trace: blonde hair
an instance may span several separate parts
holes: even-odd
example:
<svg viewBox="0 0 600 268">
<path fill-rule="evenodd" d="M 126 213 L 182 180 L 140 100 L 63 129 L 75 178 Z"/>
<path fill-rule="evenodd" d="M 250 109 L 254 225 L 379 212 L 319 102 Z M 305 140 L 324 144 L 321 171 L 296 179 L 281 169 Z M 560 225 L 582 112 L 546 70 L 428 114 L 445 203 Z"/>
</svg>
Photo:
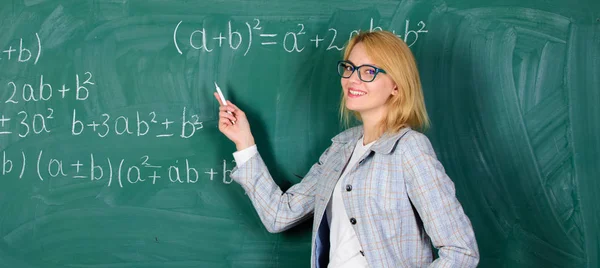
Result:
<svg viewBox="0 0 600 268">
<path fill-rule="evenodd" d="M 362 32 L 355 36 L 348 42 L 343 56 L 344 60 L 348 60 L 350 54 L 355 45 L 359 43 L 363 44 L 368 55 L 378 67 L 384 69 L 386 73 L 398 87 L 398 94 L 391 95 L 386 104 L 388 112 L 379 124 L 381 133 L 388 132 L 397 132 L 402 128 L 407 126 L 421 130 L 426 130 L 429 126 L 429 120 L 426 109 L 418 71 L 414 57 L 411 51 L 405 42 L 392 33 L 387 31 L 374 31 L 372 32 Z M 342 123 L 348 127 L 350 123 L 350 113 L 357 119 L 361 120 L 359 113 L 348 110 L 345 105 L 345 101 L 343 91 L 340 109 L 340 115 Z"/>
</svg>

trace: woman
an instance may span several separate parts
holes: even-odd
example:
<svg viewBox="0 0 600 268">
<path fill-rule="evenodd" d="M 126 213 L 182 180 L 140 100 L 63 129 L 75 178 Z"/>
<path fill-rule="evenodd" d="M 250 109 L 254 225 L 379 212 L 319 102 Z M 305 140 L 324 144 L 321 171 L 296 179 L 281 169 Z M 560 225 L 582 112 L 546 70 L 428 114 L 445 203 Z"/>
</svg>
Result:
<svg viewBox="0 0 600 268">
<path fill-rule="evenodd" d="M 314 218 L 312 242 L 311 267 L 475 267 L 480 259 L 472 226 L 455 195 L 454 185 L 445 172 L 426 136 L 414 130 L 427 127 L 428 121 L 415 60 L 406 44 L 390 32 L 377 31 L 359 34 L 351 39 L 338 66 L 343 91 L 341 113 L 346 123 L 351 111 L 363 124 L 347 130 L 334 137 L 331 145 L 301 181 L 284 192 L 275 184 L 257 150 L 244 112 L 230 102 L 220 106 L 219 130 L 235 143 L 238 151 L 234 153 L 237 165 L 230 176 L 245 189 L 266 228 L 271 232 L 281 232 L 295 225 L 312 214 Z M 438 249 L 439 258 L 433 261 L 432 244 Z"/>
</svg>

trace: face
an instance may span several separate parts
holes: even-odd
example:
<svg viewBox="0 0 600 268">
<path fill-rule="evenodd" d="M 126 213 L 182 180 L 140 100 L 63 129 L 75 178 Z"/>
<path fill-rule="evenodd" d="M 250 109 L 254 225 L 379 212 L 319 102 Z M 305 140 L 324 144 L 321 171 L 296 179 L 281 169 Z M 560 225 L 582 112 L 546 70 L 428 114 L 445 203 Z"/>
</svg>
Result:
<svg viewBox="0 0 600 268">
<path fill-rule="evenodd" d="M 385 114 L 387 109 L 385 103 L 392 94 L 397 94 L 397 88 L 392 79 L 386 74 L 379 72 L 372 82 L 364 82 L 359 79 L 357 70 L 348 78 L 341 78 L 341 83 L 344 95 L 346 108 L 359 113 L 364 120 L 368 118 L 381 119 Z M 372 65 L 378 67 L 369 57 L 363 44 L 358 42 L 353 48 L 347 60 L 355 66 L 360 66 L 366 64 Z"/>
</svg>

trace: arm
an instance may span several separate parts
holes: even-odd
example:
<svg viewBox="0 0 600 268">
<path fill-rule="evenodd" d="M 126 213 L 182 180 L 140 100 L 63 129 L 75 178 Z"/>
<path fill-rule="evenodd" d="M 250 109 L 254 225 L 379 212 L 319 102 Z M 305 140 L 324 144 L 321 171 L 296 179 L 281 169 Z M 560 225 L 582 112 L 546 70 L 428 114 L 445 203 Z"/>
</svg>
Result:
<svg viewBox="0 0 600 268">
<path fill-rule="evenodd" d="M 319 163 L 315 164 L 301 182 L 293 186 L 284 193 L 273 180 L 268 170 L 256 148 L 249 124 L 244 112 L 228 100 L 226 105 L 221 101 L 216 92 L 214 97 L 220 102 L 219 113 L 219 130 L 236 145 L 238 152 L 234 153 L 238 165 L 232 171 L 230 177 L 240 184 L 249 196 L 263 223 L 269 232 L 280 232 L 292 227 L 308 216 L 314 210 L 316 181 L 321 172 L 321 164 L 325 158 L 326 152 L 321 157 Z"/>
<path fill-rule="evenodd" d="M 439 258 L 434 261 L 430 267 L 476 267 L 479 261 L 479 253 L 474 233 L 470 221 L 464 212 L 461 205 L 455 196 L 454 184 L 445 172 L 443 166 L 437 159 L 434 151 L 427 137 L 420 133 L 414 131 L 404 138 L 405 148 L 403 152 L 403 169 L 407 171 L 407 191 L 411 200 L 423 222 L 426 232 L 430 237 L 434 246 L 439 250 Z"/>
<path fill-rule="evenodd" d="M 269 173 L 267 168 L 259 154 L 256 153 L 244 163 L 233 170 L 230 176 L 233 179 L 243 187 L 249 197 L 267 230 L 272 233 L 280 232 L 289 229 L 311 215 L 314 209 L 317 180 L 321 173 L 321 164 L 327 156 L 327 149 L 324 154 L 320 157 L 320 161 L 313 166 L 301 182 L 294 185 L 285 192 L 282 192 L 278 185 L 274 181 Z"/>
</svg>

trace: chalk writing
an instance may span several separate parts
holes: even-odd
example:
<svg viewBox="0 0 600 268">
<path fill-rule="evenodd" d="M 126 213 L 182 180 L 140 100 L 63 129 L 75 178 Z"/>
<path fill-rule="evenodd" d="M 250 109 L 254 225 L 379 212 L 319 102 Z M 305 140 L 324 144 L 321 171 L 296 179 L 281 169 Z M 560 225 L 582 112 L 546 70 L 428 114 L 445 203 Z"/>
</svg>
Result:
<svg viewBox="0 0 600 268">
<path fill-rule="evenodd" d="M 190 114 L 187 108 L 183 106 L 181 116 L 171 120 L 167 117 L 162 117 L 154 111 L 147 113 L 136 111 L 134 117 L 122 115 L 112 115 L 108 113 L 102 113 L 99 117 L 83 118 L 76 108 L 72 110 L 70 127 L 72 136 L 78 136 L 87 133 L 91 133 L 96 135 L 102 139 L 110 135 L 123 136 L 152 136 L 157 138 L 180 137 L 178 138 L 188 139 L 195 135 L 198 131 L 205 127 L 198 114 Z M 4 114 L 0 113 L 0 136 L 4 136 L 13 134 L 17 134 L 20 138 L 52 132 L 49 122 L 55 120 L 54 112 L 54 108 L 46 108 L 46 112 L 31 114 L 25 111 L 19 111 L 16 116 L 12 118 Z M 17 123 L 12 129 L 10 122 L 15 119 Z"/>
<path fill-rule="evenodd" d="M 62 84 L 61 87 L 53 86 L 44 80 L 44 75 L 40 75 L 37 81 L 30 83 L 22 83 L 11 81 L 7 83 L 9 93 L 7 99 L 2 102 L 8 104 L 17 104 L 21 102 L 27 102 L 50 101 L 53 97 L 56 90 L 62 100 L 68 97 L 71 90 L 66 84 Z M 90 93 L 89 87 L 95 85 L 92 79 L 94 75 L 90 72 L 85 72 L 82 78 L 78 73 L 74 78 L 75 86 L 74 92 L 72 93 L 75 100 L 82 101 L 88 99 Z"/>
<path fill-rule="evenodd" d="M 137 110 L 135 120 L 123 115 L 115 116 L 104 112 L 99 119 L 92 119 L 85 122 L 77 115 L 77 110 L 73 109 L 72 115 L 71 134 L 77 136 L 82 134 L 86 131 L 90 131 L 103 138 L 112 133 L 118 136 L 123 135 L 134 135 L 139 137 L 149 135 L 152 128 L 165 128 L 158 134 L 154 134 L 157 138 L 173 137 L 173 128 L 169 128 L 171 124 L 176 123 L 168 118 L 163 119 L 158 117 L 157 113 L 153 111 L 144 115 Z M 183 107 L 181 117 L 178 118 L 179 132 L 179 137 L 187 139 L 192 137 L 197 131 L 203 128 L 203 123 L 200 119 L 199 115 L 195 114 L 189 114 L 186 107 Z"/>
<path fill-rule="evenodd" d="M 42 53 L 42 44 L 38 33 L 35 33 L 36 40 L 37 50 L 33 49 L 34 45 L 30 44 L 26 44 L 22 38 L 19 39 L 19 43 L 18 47 L 14 47 L 10 45 L 1 51 L 0 52 L 0 60 L 16 61 L 22 63 L 30 62 L 35 55 L 34 64 L 35 66 L 38 62 Z"/>
<path fill-rule="evenodd" d="M 163 180 L 168 183 L 195 184 L 202 180 L 211 181 L 218 181 L 224 184 L 231 184 L 230 174 L 234 165 L 234 161 L 223 160 L 220 167 L 207 167 L 201 168 L 193 165 L 189 159 L 178 159 L 167 165 L 155 165 L 149 155 L 143 155 L 136 159 L 99 157 L 93 153 L 83 159 L 68 161 L 55 156 L 48 156 L 43 150 L 39 150 L 34 157 L 22 151 L 18 154 L 10 155 L 4 150 L 1 155 L 0 177 L 18 175 L 18 180 L 23 179 L 24 173 L 33 168 L 38 180 L 45 181 L 59 179 L 68 179 L 87 180 L 91 182 L 100 181 L 104 182 L 107 187 L 118 187 L 122 188 L 138 184 L 155 184 Z M 36 163 L 28 163 L 32 160 Z"/>
<path fill-rule="evenodd" d="M 234 51 L 240 50 L 244 50 L 244 57 L 249 51 L 253 44 L 253 40 L 258 39 L 259 44 L 264 47 L 280 47 L 285 51 L 289 53 L 299 53 L 304 51 L 307 46 L 314 45 L 314 48 L 324 47 L 322 43 L 328 44 L 324 50 L 344 50 L 343 44 L 355 35 L 359 33 L 359 30 L 353 30 L 346 37 L 341 37 L 337 29 L 333 28 L 329 28 L 326 33 L 309 33 L 304 24 L 300 23 L 296 24 L 291 30 L 285 33 L 263 32 L 263 25 L 260 19 L 256 18 L 251 22 L 245 22 L 246 30 L 240 30 L 232 26 L 232 22 L 228 21 L 225 33 L 221 32 L 210 33 L 206 28 L 196 29 L 186 36 L 185 42 L 179 42 L 178 37 L 185 34 L 179 32 L 183 21 L 178 22 L 173 31 L 173 43 L 179 54 L 183 54 L 185 49 L 192 50 L 197 50 L 209 53 L 217 49 L 221 49 L 227 46 Z M 428 33 L 425 22 L 419 21 L 414 29 L 410 20 L 406 20 L 402 33 L 396 33 L 396 29 L 391 31 L 405 41 L 409 47 L 415 44 L 422 34 Z M 374 25 L 374 21 L 371 17 L 369 31 L 382 31 L 382 27 Z"/>
</svg>

